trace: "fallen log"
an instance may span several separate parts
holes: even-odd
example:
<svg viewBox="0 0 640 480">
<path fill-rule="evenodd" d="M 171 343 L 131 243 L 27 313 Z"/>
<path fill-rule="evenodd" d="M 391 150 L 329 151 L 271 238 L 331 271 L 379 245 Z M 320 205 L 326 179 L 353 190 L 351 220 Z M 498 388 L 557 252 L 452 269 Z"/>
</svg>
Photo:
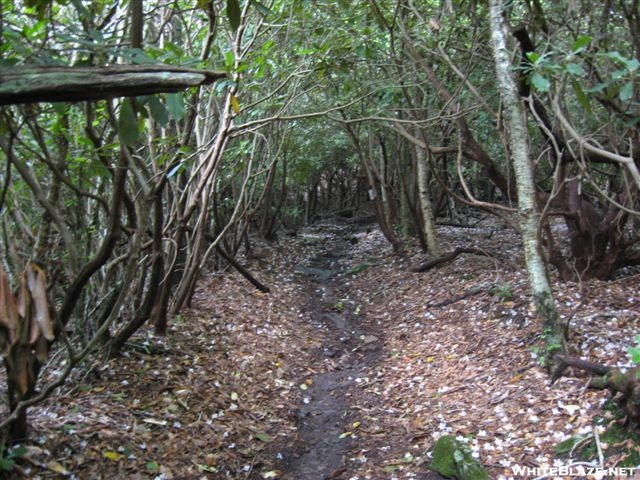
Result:
<svg viewBox="0 0 640 480">
<path fill-rule="evenodd" d="M 182 91 L 186 88 L 209 84 L 226 76 L 223 72 L 164 65 L 113 65 L 101 67 L 49 67 L 17 66 L 0 69 L 0 105 L 9 105 L 40 102 L 70 102 L 145 95 L 158 93 Z"/>
</svg>

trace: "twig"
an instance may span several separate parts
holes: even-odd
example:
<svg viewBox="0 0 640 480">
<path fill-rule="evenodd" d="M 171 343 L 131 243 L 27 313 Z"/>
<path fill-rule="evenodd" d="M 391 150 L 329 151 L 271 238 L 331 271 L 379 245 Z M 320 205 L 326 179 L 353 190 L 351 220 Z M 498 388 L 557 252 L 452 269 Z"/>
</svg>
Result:
<svg viewBox="0 0 640 480">
<path fill-rule="evenodd" d="M 596 445 L 598 456 L 599 464 L 600 468 L 604 466 L 604 458 L 601 444 L 597 426 L 595 426 L 593 430 L 594 434 L 594 438 Z"/>
<path fill-rule="evenodd" d="M 581 440 L 576 442 L 571 449 L 569 453 L 569 457 L 573 457 L 574 453 L 578 448 L 587 443 L 590 441 L 590 437 L 588 436 Z"/>
<path fill-rule="evenodd" d="M 253 471 L 256 459 L 257 459 L 258 454 L 256 454 L 253 458 L 250 464 L 246 474 L 245 476 L 245 480 L 248 479 Z"/>
<path fill-rule="evenodd" d="M 426 307 L 436 307 L 436 308 L 450 305 L 457 302 L 485 291 L 485 289 L 481 287 L 476 287 L 470 289 L 465 293 L 441 302 L 433 303 L 428 303 Z"/>
</svg>

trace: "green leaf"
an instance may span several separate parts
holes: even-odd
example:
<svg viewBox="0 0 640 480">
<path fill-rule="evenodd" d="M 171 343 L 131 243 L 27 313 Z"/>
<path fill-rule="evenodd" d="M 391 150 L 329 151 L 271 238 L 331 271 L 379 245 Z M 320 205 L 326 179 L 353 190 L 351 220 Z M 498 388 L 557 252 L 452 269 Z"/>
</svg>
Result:
<svg viewBox="0 0 640 480">
<path fill-rule="evenodd" d="M 35 9 L 37 13 L 39 18 L 43 18 L 45 15 L 50 4 L 50 0 L 27 0 L 25 3 L 26 6 Z"/>
<path fill-rule="evenodd" d="M 622 102 L 626 102 L 630 100 L 633 96 L 634 92 L 634 87 L 633 82 L 629 82 L 622 86 L 622 87 L 619 92 L 619 98 Z"/>
<path fill-rule="evenodd" d="M 118 460 L 122 459 L 123 455 L 117 452 L 113 451 L 104 451 L 103 453 L 103 457 L 115 462 L 120 461 Z"/>
<path fill-rule="evenodd" d="M 232 69 L 235 61 L 235 59 L 233 51 L 229 50 L 225 55 L 224 61 L 226 69 L 229 71 Z"/>
<path fill-rule="evenodd" d="M 627 75 L 627 71 L 625 70 L 615 70 L 615 71 L 611 73 L 611 78 L 614 80 L 619 80 L 625 78 Z"/>
<path fill-rule="evenodd" d="M 181 93 L 168 93 L 167 96 L 167 108 L 169 112 L 174 119 L 179 120 L 183 118 L 186 113 L 186 109 L 183 97 Z"/>
<path fill-rule="evenodd" d="M 531 63 L 535 63 L 537 61 L 541 58 L 541 55 L 535 52 L 527 52 L 526 55 L 529 60 Z"/>
<path fill-rule="evenodd" d="M 195 463 L 194 461 L 194 464 L 199 470 L 211 473 L 217 473 L 218 471 L 218 469 L 214 466 L 210 466 L 203 464 Z"/>
<path fill-rule="evenodd" d="M 606 82 L 597 84 L 596 85 L 585 90 L 586 93 L 596 93 L 601 92 L 607 88 L 609 86 L 609 82 Z"/>
<path fill-rule="evenodd" d="M 273 440 L 268 434 L 261 432 L 255 434 L 255 438 L 260 441 L 266 443 L 272 442 Z"/>
<path fill-rule="evenodd" d="M 626 64 L 627 60 L 626 58 L 622 56 L 619 52 L 615 51 L 611 51 L 613 52 L 608 52 L 607 51 L 606 56 L 618 62 Z"/>
<path fill-rule="evenodd" d="M 459 464 L 464 462 L 464 454 L 459 450 L 454 450 L 453 454 L 453 458 L 455 462 Z"/>
<path fill-rule="evenodd" d="M 157 60 L 151 57 L 144 51 L 138 48 L 132 48 L 128 53 L 130 57 L 131 62 L 135 64 L 142 64 L 140 65 L 149 64 L 157 64 L 158 62 Z"/>
<path fill-rule="evenodd" d="M 640 363 L 640 348 L 636 347 L 629 347 L 627 351 L 631 357 L 631 360 L 635 363 Z"/>
<path fill-rule="evenodd" d="M 60 102 L 53 102 L 52 106 L 55 112 L 61 117 L 65 116 L 69 111 L 72 104 Z"/>
<path fill-rule="evenodd" d="M 632 58 L 626 62 L 627 69 L 631 72 L 637 71 L 639 67 L 640 69 L 640 61 L 634 58 Z"/>
<path fill-rule="evenodd" d="M 133 107 L 132 100 L 129 98 L 125 98 L 121 106 L 121 107 L 118 119 L 118 131 L 120 139 L 124 145 L 129 146 L 133 144 L 138 138 L 139 133 L 136 113 Z"/>
<path fill-rule="evenodd" d="M 579 83 L 573 80 L 572 85 L 573 89 L 580 104 L 587 112 L 591 113 L 591 109 L 588 97 L 587 97 Z"/>
<path fill-rule="evenodd" d="M 583 35 L 578 37 L 571 47 L 571 51 L 575 53 L 575 52 L 582 49 L 590 43 L 592 39 L 591 36 L 585 35 Z"/>
<path fill-rule="evenodd" d="M 531 83 L 533 87 L 537 90 L 541 92 L 549 92 L 551 84 L 550 81 L 538 73 L 534 72 L 530 78 Z"/>
<path fill-rule="evenodd" d="M 230 100 L 231 106 L 234 113 L 238 114 L 240 111 L 240 105 L 238 100 L 236 96 L 232 94 Z"/>
<path fill-rule="evenodd" d="M 238 29 L 241 19 L 241 11 L 240 6 L 238 0 L 227 0 L 227 16 L 229 20 L 231 27 L 234 32 Z"/>
<path fill-rule="evenodd" d="M 250 3 L 252 5 L 256 8 L 261 15 L 265 16 L 271 13 L 271 10 L 263 4 L 257 0 L 251 0 Z"/>
<path fill-rule="evenodd" d="M 25 446 L 21 445 L 19 445 L 11 450 L 9 453 L 9 457 L 14 458 L 25 456 L 28 452 L 28 450 Z"/>
<path fill-rule="evenodd" d="M 164 128 L 168 124 L 169 120 L 169 113 L 164 105 L 160 101 L 157 96 L 150 96 L 148 99 L 149 110 L 153 119 Z"/>
<path fill-rule="evenodd" d="M 148 471 L 152 471 L 154 472 L 159 470 L 160 469 L 160 465 L 157 462 L 153 461 L 148 461 L 145 466 Z"/>
<path fill-rule="evenodd" d="M 6 458 L 2 457 L 0 457 L 0 470 L 8 471 L 12 471 L 15 463 L 13 459 Z"/>
<path fill-rule="evenodd" d="M 198 8 L 206 12 L 208 12 L 213 2 L 211 2 L 208 0 L 197 0 L 196 4 Z"/>
<path fill-rule="evenodd" d="M 565 68 L 568 73 L 574 76 L 583 76 L 585 75 L 585 71 L 581 65 L 580 64 L 572 63 L 568 63 Z"/>
</svg>

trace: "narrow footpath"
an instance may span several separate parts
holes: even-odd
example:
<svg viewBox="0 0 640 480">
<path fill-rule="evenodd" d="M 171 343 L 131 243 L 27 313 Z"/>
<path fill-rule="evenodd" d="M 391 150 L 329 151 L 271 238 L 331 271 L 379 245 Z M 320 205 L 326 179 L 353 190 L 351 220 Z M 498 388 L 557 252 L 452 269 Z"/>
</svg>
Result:
<svg viewBox="0 0 640 480">
<path fill-rule="evenodd" d="M 379 359 L 379 339 L 361 328 L 362 319 L 353 307 L 357 300 L 349 297 L 340 280 L 344 271 L 341 262 L 354 238 L 346 228 L 322 223 L 315 228 L 317 232 L 309 232 L 313 239 L 317 234 L 325 237 L 318 243 L 319 253 L 309 260 L 309 265 L 297 267 L 296 272 L 306 284 L 308 299 L 301 312 L 314 326 L 323 337 L 322 348 L 315 353 L 315 364 L 309 366 L 310 377 L 301 380 L 309 386 L 304 392 L 298 413 L 299 423 L 299 443 L 282 453 L 283 469 L 290 479 L 335 478 L 344 470 L 345 462 L 344 457 L 353 447 L 352 433 L 349 428 L 350 410 L 354 403 L 353 386 L 355 379 L 365 376 L 368 369 Z"/>
<path fill-rule="evenodd" d="M 306 374 L 300 381 L 302 393 L 296 411 L 298 430 L 293 440 L 272 450 L 280 478 L 294 480 L 315 480 L 349 478 L 350 463 L 360 455 L 358 442 L 360 422 L 359 412 L 380 408 L 375 397 L 363 395 L 359 384 L 365 381 L 380 361 L 382 349 L 379 333 L 361 310 L 362 299 L 349 289 L 347 278 L 355 272 L 350 257 L 350 251 L 358 241 L 357 234 L 372 220 L 352 221 L 332 217 L 306 228 L 300 234 L 304 242 L 313 246 L 313 252 L 303 264 L 295 267 L 295 279 L 303 284 L 306 298 L 300 309 L 301 318 L 311 323 L 320 339 L 320 346 L 312 355 L 312 363 L 306 367 Z M 421 478 L 438 479 L 443 478 L 425 470 Z"/>
</svg>

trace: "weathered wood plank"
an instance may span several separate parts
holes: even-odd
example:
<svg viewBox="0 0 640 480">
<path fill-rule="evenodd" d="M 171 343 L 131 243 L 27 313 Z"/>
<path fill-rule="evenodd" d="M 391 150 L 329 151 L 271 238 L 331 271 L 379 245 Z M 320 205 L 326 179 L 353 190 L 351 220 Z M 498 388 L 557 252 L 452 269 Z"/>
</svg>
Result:
<svg viewBox="0 0 640 480">
<path fill-rule="evenodd" d="M 152 94 L 164 92 L 176 92 L 191 87 L 209 84 L 226 76 L 223 72 L 195 69 L 163 65 L 114 65 L 103 67 L 13 67 L 0 69 L 0 105 L 42 102 L 70 102 Z"/>
</svg>

